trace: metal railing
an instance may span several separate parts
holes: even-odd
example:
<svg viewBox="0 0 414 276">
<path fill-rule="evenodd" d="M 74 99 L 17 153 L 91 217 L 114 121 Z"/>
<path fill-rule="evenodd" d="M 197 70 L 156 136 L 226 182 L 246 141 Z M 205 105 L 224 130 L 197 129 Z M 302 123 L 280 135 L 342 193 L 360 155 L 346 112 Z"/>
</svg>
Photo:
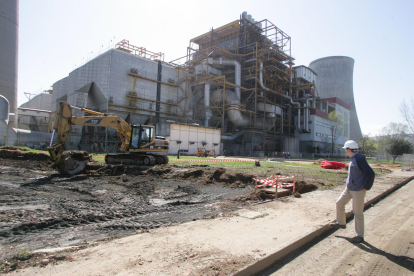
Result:
<svg viewBox="0 0 414 276">
<path fill-rule="evenodd" d="M 384 161 L 391 162 L 393 161 L 393 157 L 392 155 L 384 154 L 377 154 L 376 157 L 376 161 Z M 402 155 L 400 155 L 396 157 L 395 161 L 402 162 Z"/>
<path fill-rule="evenodd" d="M 414 154 L 403 154 L 402 157 L 402 170 L 409 171 L 410 171 L 414 170 Z"/>
</svg>

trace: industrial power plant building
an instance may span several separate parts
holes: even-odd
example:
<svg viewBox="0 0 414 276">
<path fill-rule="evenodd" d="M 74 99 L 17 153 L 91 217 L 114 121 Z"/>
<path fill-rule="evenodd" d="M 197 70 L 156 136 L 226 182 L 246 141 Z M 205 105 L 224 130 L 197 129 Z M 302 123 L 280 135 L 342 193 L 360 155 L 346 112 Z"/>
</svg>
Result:
<svg viewBox="0 0 414 276">
<path fill-rule="evenodd" d="M 275 152 L 290 152 L 293 157 L 300 153 L 331 152 L 333 122 L 328 117 L 333 110 L 340 116 L 339 135 L 334 137 L 334 143 L 340 144 L 349 139 L 358 140 L 361 136 L 353 95 L 353 59 L 346 57 L 328 57 L 314 61 L 308 66 L 295 66 L 291 53 L 291 38 L 268 20 L 256 21 L 244 11 L 240 19 L 191 39 L 186 56 L 170 62 L 165 62 L 163 53 L 155 53 L 143 48 L 132 45 L 126 40 L 119 42 L 115 47 L 91 60 L 73 71 L 66 77 L 54 83 L 51 96 L 51 121 L 60 101 L 65 101 L 74 106 L 115 114 L 131 124 L 155 125 L 157 135 L 164 136 L 170 141 L 170 154 L 180 153 L 194 155 L 197 148 L 204 147 L 223 155 L 273 156 Z M 116 151 L 120 141 L 114 130 L 99 127 L 73 126 L 65 148 L 101 151 Z M 82 112 L 74 109 L 74 116 L 84 116 Z M 36 130 L 33 125 L 30 130 Z"/>
</svg>

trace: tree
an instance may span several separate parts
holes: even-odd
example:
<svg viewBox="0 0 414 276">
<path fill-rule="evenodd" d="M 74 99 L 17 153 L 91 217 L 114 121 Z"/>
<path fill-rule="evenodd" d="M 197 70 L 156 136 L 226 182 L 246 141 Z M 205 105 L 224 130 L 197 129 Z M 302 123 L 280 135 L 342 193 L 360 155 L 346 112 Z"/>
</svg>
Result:
<svg viewBox="0 0 414 276">
<path fill-rule="evenodd" d="M 388 154 L 392 156 L 393 160 L 393 163 L 395 163 L 395 159 L 400 155 L 405 154 L 410 154 L 414 152 L 414 147 L 412 143 L 401 137 L 395 137 L 390 139 L 389 143 L 386 145 L 385 150 Z"/>
<path fill-rule="evenodd" d="M 391 122 L 381 130 L 380 135 L 377 136 L 377 149 L 378 153 L 383 153 L 387 152 L 385 150 L 386 146 L 390 143 L 390 140 L 396 137 L 404 138 L 404 140 L 407 136 L 408 129 L 407 125 L 403 125 L 405 124 Z"/>
<path fill-rule="evenodd" d="M 407 125 L 404 124 L 391 122 L 392 123 L 390 123 L 382 129 L 381 134 L 383 136 L 388 136 L 390 139 L 396 137 L 400 137 L 404 138 L 407 137 L 408 129 Z"/>
<path fill-rule="evenodd" d="M 328 116 L 329 123 L 329 127 L 331 131 L 331 151 L 332 155 L 334 153 L 335 143 L 336 141 L 342 133 L 343 132 L 344 124 L 343 114 L 340 112 L 331 111 Z"/>
<path fill-rule="evenodd" d="M 408 125 L 408 126 L 413 134 L 414 134 L 414 97 L 411 97 L 411 99 L 410 106 L 407 102 L 406 104 L 405 98 L 403 101 L 400 106 L 400 112 L 402 116 Z"/>
<path fill-rule="evenodd" d="M 360 149 L 359 151 L 363 154 L 370 156 L 376 153 L 377 148 L 375 147 L 377 146 L 374 140 L 375 139 L 370 138 L 369 135 L 363 135 L 358 142 Z"/>
</svg>

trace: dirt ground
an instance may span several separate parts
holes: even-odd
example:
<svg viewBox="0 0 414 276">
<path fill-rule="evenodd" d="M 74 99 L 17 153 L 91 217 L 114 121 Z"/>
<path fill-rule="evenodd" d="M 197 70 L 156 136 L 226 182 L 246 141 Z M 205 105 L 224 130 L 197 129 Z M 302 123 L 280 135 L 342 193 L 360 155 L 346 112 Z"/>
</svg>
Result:
<svg viewBox="0 0 414 276">
<path fill-rule="evenodd" d="M 186 168 L 171 165 L 137 169 L 130 167 L 90 164 L 84 173 L 73 176 L 61 175 L 51 170 L 50 164 L 43 161 L 27 161 L 0 159 L 0 202 L 0 237 L 2 245 L 8 245 L 20 250 L 21 245 L 34 250 L 46 247 L 58 247 L 62 245 L 78 245 L 87 241 L 115 236 L 213 216 L 224 210 L 232 210 L 242 203 L 227 200 L 250 194 L 250 188 L 240 188 L 252 183 L 253 176 L 237 173 L 232 173 L 220 168 L 210 168 L 196 165 Z M 10 251 L 2 251 L 0 257 L 5 258 Z"/>
<path fill-rule="evenodd" d="M 0 264 L 3 272 L 11 271 L 18 275 L 111 275 L 228 275 L 240 269 L 249 263 L 287 245 L 299 237 L 334 219 L 334 203 L 344 186 L 331 189 L 317 190 L 297 198 L 289 197 L 261 204 L 264 196 L 255 192 L 252 184 L 254 175 L 201 165 L 183 166 L 171 164 L 149 168 L 138 168 L 89 164 L 84 173 L 74 176 L 62 176 L 53 171 L 49 162 L 35 160 L 18 160 L 14 159 L 0 159 Z M 409 174 L 382 174 L 376 179 L 374 195 L 405 179 Z"/>
<path fill-rule="evenodd" d="M 349 222 L 346 229 L 332 230 L 322 237 L 318 238 L 310 244 L 291 254 L 284 259 L 258 275 L 262 276 L 277 275 L 291 276 L 302 275 L 368 275 L 372 276 L 393 275 L 414 275 L 414 202 L 412 198 L 414 191 L 414 181 L 411 181 L 382 200 L 373 205 L 364 212 L 365 228 L 365 242 L 355 245 L 348 240 L 354 233 L 353 221 Z"/>
</svg>

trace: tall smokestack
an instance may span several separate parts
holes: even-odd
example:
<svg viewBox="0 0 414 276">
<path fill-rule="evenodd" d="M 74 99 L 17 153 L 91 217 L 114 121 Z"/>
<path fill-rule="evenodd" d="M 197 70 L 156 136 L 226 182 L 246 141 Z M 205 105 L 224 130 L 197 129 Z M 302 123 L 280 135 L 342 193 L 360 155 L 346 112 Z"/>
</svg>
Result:
<svg viewBox="0 0 414 276">
<path fill-rule="evenodd" d="M 18 14 L 19 0 L 1 0 L 0 3 L 0 95 L 2 95 L 9 101 L 10 107 L 10 113 L 17 114 L 17 85 L 18 63 Z M 17 127 L 17 116 L 14 120 L 14 127 Z"/>
</svg>

